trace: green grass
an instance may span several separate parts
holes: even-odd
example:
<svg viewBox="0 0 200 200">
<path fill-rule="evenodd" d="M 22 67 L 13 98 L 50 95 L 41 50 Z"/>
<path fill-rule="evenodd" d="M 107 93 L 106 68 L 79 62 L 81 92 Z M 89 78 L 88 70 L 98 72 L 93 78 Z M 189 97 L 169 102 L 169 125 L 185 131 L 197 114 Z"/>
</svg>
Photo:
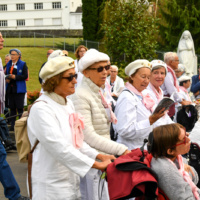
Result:
<svg viewBox="0 0 200 200">
<path fill-rule="evenodd" d="M 20 47 L 19 49 L 21 50 L 22 54 L 22 60 L 26 62 L 29 70 L 29 81 L 25 82 L 27 83 L 27 89 L 28 91 L 32 91 L 39 90 L 40 92 L 41 86 L 38 79 L 38 74 L 42 64 L 47 61 L 47 55 L 46 57 L 47 50 L 50 48 L 46 48 L 28 47 Z M 2 58 L 3 64 L 4 66 L 5 64 L 4 58 L 6 54 L 8 54 L 11 47 L 4 47 L 0 52 L 0 57 Z M 73 53 L 69 52 L 69 56 L 75 59 L 75 57 Z"/>
<path fill-rule="evenodd" d="M 7 47 L 13 46 L 18 47 L 24 47 L 22 46 L 29 47 L 49 47 L 56 48 L 56 44 L 64 43 L 64 42 L 70 45 L 77 44 L 80 40 L 80 38 L 46 38 L 35 38 L 31 37 L 33 38 L 4 38 L 4 46 Z"/>
</svg>

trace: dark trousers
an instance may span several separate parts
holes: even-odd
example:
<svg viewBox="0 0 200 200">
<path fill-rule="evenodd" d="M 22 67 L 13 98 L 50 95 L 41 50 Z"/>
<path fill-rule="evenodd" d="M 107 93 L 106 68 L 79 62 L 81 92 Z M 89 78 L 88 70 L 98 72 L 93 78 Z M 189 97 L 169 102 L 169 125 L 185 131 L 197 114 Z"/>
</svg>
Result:
<svg viewBox="0 0 200 200">
<path fill-rule="evenodd" d="M 23 112 L 24 105 L 24 101 L 25 93 L 16 93 L 12 94 L 8 94 L 8 102 L 10 110 L 10 116 L 13 116 L 17 114 L 18 111 L 18 114 L 21 114 L 19 117 L 20 118 L 22 114 Z M 14 127 L 16 119 L 16 117 L 12 117 L 14 118 L 11 118 L 11 127 Z"/>
<path fill-rule="evenodd" d="M 21 196 L 20 193 L 20 189 L 11 170 L 9 165 L 8 164 L 6 160 L 6 152 L 1 142 L 0 143 L 0 181 L 2 184 L 4 188 L 4 193 L 5 197 L 9 199 L 10 200 L 16 200 Z"/>
</svg>

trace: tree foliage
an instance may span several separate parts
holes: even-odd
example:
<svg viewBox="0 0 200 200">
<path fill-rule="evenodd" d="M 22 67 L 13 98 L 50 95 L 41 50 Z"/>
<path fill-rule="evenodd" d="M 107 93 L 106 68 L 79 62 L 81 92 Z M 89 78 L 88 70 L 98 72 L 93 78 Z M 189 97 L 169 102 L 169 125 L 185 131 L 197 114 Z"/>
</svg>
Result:
<svg viewBox="0 0 200 200">
<path fill-rule="evenodd" d="M 163 49 L 168 50 L 176 50 L 180 38 L 183 31 L 188 30 L 191 32 L 196 48 L 200 53 L 200 47 L 198 50 L 197 48 L 199 43 L 200 37 L 200 1 L 194 0 L 163 0 L 161 1 L 160 2 L 159 8 L 160 16 L 161 20 L 159 25 L 160 33 L 162 39 L 160 43 Z"/>
<path fill-rule="evenodd" d="M 158 29 L 156 25 L 156 20 L 148 11 L 148 6 L 145 0 L 107 0 L 104 10 L 104 22 L 102 26 L 105 35 L 104 38 L 105 45 L 107 52 L 111 57 L 115 61 L 122 57 L 126 56 L 125 58 L 127 62 L 131 62 L 137 59 L 141 58 L 150 59 L 154 58 L 157 41 L 155 39 L 156 34 Z"/>
<path fill-rule="evenodd" d="M 82 14 L 83 32 L 83 36 L 84 40 L 89 40 L 94 41 L 96 40 L 96 36 L 98 27 L 98 15 L 97 4 L 97 0 L 82 0 Z"/>
</svg>

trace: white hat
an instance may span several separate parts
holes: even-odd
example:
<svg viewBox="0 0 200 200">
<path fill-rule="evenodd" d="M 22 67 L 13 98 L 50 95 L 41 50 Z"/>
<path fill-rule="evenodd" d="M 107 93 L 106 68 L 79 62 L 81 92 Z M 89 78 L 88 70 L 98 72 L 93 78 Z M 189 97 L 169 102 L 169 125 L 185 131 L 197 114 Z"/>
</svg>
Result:
<svg viewBox="0 0 200 200">
<path fill-rule="evenodd" d="M 64 56 L 60 56 L 62 57 L 56 57 L 51 59 L 47 61 L 43 68 L 41 70 L 39 76 L 45 81 L 50 78 L 63 72 L 69 69 L 74 68 L 75 68 L 74 61 L 72 58 Z"/>
<path fill-rule="evenodd" d="M 136 61 L 132 62 L 127 66 L 126 66 L 125 70 L 125 74 L 129 76 L 133 75 L 136 71 L 138 69 L 145 67 L 151 69 L 151 64 L 148 60 L 142 59 L 137 59 L 139 60 L 134 60 Z"/>
<path fill-rule="evenodd" d="M 61 56 L 65 56 L 65 55 L 62 50 L 57 50 L 53 51 L 50 55 L 49 54 L 48 61 L 53 58 Z"/>
<path fill-rule="evenodd" d="M 88 50 L 80 60 L 78 64 L 78 69 L 82 74 L 82 72 L 93 64 L 101 61 L 109 61 L 110 59 L 108 55 L 104 53 L 98 51 L 94 49 L 89 49 L 91 50 Z"/>
<path fill-rule="evenodd" d="M 184 81 L 191 80 L 191 77 L 184 75 L 179 78 L 178 79 L 179 83 Z"/>
<path fill-rule="evenodd" d="M 166 63 L 161 60 L 152 60 L 151 62 L 152 68 L 153 71 L 153 67 L 154 68 L 158 66 L 164 67 L 167 75 L 167 71 L 168 72 Z"/>
</svg>

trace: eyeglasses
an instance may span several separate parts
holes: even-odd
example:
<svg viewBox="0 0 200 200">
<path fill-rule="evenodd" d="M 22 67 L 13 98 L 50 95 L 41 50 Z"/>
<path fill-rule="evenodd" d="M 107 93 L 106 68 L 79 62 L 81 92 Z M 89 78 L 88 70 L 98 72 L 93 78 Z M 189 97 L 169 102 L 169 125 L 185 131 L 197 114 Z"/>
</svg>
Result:
<svg viewBox="0 0 200 200">
<path fill-rule="evenodd" d="M 15 56 L 19 54 L 11 54 L 11 56 Z"/>
<path fill-rule="evenodd" d="M 106 65 L 108 66 L 103 66 L 105 67 L 101 66 L 97 68 L 88 68 L 91 70 L 97 70 L 97 72 L 102 72 L 105 68 L 106 70 L 106 71 L 110 69 L 110 65 Z"/>
<path fill-rule="evenodd" d="M 185 137 L 183 138 L 183 142 L 177 144 L 171 147 L 171 148 L 184 144 L 186 144 L 186 140 L 188 136 L 186 132 L 185 133 Z"/>
<path fill-rule="evenodd" d="M 70 83 L 73 79 L 73 78 L 77 79 L 78 75 L 79 74 L 73 74 L 75 75 L 71 75 L 68 77 L 62 77 L 62 79 L 67 79 Z"/>
</svg>

